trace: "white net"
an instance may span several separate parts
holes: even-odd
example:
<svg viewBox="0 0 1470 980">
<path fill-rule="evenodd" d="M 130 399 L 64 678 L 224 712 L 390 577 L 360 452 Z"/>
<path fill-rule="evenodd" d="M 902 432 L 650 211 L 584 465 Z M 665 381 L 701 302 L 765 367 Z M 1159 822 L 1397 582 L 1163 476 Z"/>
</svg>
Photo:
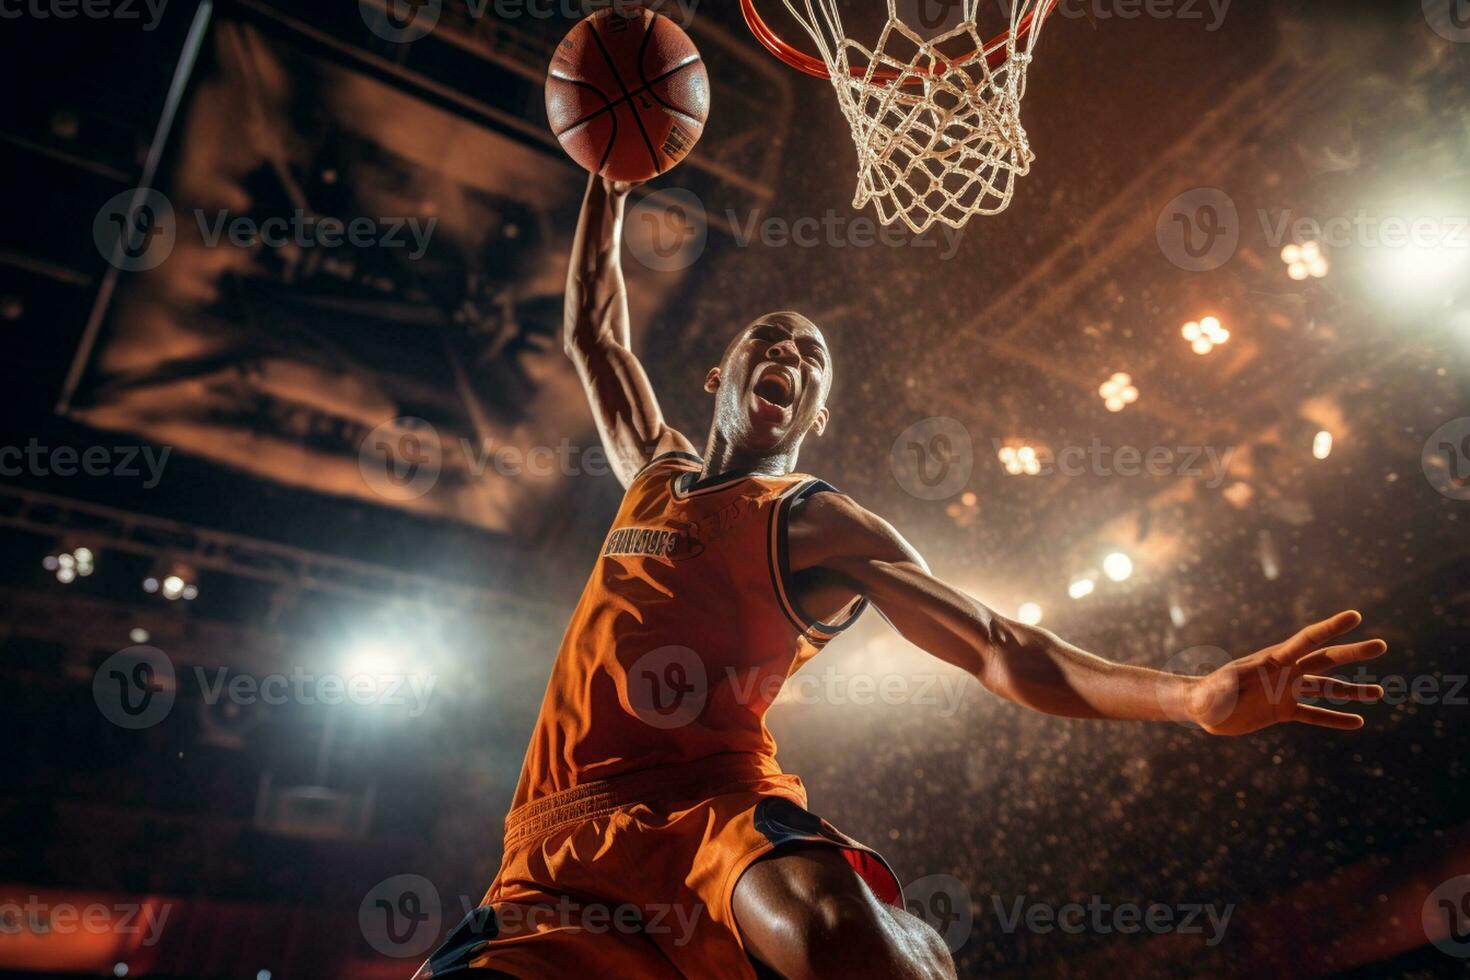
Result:
<svg viewBox="0 0 1470 980">
<path fill-rule="evenodd" d="M 845 36 L 835 0 L 783 0 L 817 43 L 852 131 L 859 161 L 855 209 L 873 201 L 882 224 L 900 220 L 918 235 L 938 221 L 959 229 L 973 216 L 997 214 L 1011 203 L 1015 179 L 1026 174 L 1034 157 L 1019 115 L 1029 65 L 1049 0 L 990 0 L 1007 9 L 1010 28 L 989 46 L 977 23 L 980 0 L 959 0 L 961 22 L 926 40 L 899 17 L 894 0 L 887 0 L 887 22 L 872 49 Z M 1022 28 L 1034 11 L 1029 30 Z"/>
</svg>

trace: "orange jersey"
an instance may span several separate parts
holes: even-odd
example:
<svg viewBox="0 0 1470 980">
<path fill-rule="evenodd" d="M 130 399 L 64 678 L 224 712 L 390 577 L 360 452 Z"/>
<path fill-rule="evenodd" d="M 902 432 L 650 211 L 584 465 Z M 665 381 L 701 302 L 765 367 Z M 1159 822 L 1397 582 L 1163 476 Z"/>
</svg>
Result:
<svg viewBox="0 0 1470 980">
<path fill-rule="evenodd" d="M 697 483 L 702 461 L 689 453 L 667 453 L 655 459 L 636 476 L 628 489 L 561 644 L 514 799 L 517 806 L 582 784 L 640 770 L 710 760 L 747 762 L 754 771 L 777 775 L 776 747 L 763 718 L 785 680 L 861 614 L 861 601 L 840 622 L 826 623 L 804 616 L 792 596 L 786 552 L 786 517 L 794 501 L 832 488 L 805 475 L 739 475 Z"/>
</svg>

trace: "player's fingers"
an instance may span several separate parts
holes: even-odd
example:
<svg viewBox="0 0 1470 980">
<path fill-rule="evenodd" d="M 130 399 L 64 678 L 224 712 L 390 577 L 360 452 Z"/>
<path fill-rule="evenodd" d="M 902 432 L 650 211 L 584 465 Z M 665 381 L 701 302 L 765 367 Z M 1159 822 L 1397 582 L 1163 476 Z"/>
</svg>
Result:
<svg viewBox="0 0 1470 980">
<path fill-rule="evenodd" d="M 1361 622 L 1362 618 L 1357 611 L 1348 610 L 1305 627 L 1282 644 L 1274 659 L 1281 663 L 1291 663 L 1321 646 L 1330 640 L 1353 629 Z"/>
<path fill-rule="evenodd" d="M 1292 720 L 1304 724 L 1344 731 L 1360 730 L 1364 724 L 1364 718 L 1354 714 L 1332 710 L 1315 706 L 1298 704 L 1292 715 Z"/>
<path fill-rule="evenodd" d="M 1323 648 L 1298 659 L 1293 664 L 1294 669 L 1303 673 L 1317 673 L 1329 670 L 1336 666 L 1374 659 L 1386 652 L 1388 648 L 1386 642 L 1380 639 L 1375 639 Z"/>
<path fill-rule="evenodd" d="M 1376 684 L 1349 683 L 1336 678 L 1312 675 L 1307 675 L 1298 681 L 1296 696 L 1304 698 L 1323 698 L 1343 701 L 1376 702 L 1384 696 L 1384 689 Z"/>
</svg>

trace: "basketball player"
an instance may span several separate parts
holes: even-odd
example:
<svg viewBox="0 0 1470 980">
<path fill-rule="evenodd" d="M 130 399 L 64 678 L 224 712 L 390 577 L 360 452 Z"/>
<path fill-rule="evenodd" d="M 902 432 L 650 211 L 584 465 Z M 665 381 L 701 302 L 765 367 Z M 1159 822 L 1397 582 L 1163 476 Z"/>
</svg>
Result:
<svg viewBox="0 0 1470 980">
<path fill-rule="evenodd" d="M 704 382 L 714 414 L 702 450 L 668 425 L 629 342 L 629 317 L 619 247 L 627 187 L 591 179 L 577 231 L 566 295 L 565 346 L 584 384 L 604 445 L 626 493 L 558 653 L 506 826 L 504 862 L 481 907 L 461 924 L 419 974 L 581 978 L 954 977 L 955 964 L 937 932 L 902 908 L 900 885 L 882 857 L 807 811 L 802 783 L 780 769 L 763 717 L 783 681 L 872 605 L 902 636 L 1007 699 L 1046 713 L 1074 718 L 1190 721 L 1216 735 L 1242 735 L 1288 721 L 1349 732 L 1362 726 L 1362 717 L 1300 702 L 1305 697 L 1375 702 L 1383 689 L 1321 676 L 1331 668 L 1377 657 L 1387 649 L 1381 640 L 1325 645 L 1358 625 L 1360 615 L 1345 611 L 1199 679 L 1112 663 L 1071 646 L 1045 630 L 1008 619 L 940 580 L 892 526 L 831 486 L 795 471 L 803 442 L 829 426 L 832 356 L 818 327 L 797 313 L 769 313 L 738 332 Z"/>
</svg>

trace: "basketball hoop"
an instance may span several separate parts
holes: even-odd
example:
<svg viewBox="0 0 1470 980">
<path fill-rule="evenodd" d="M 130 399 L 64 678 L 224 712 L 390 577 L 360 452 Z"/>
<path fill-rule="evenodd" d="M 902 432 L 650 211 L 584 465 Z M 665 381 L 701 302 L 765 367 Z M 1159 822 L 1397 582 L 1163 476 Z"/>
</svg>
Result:
<svg viewBox="0 0 1470 980">
<path fill-rule="evenodd" d="M 883 225 L 898 220 L 919 235 L 938 221 L 959 229 L 973 216 L 998 214 L 1010 204 L 1016 178 L 1026 174 L 1034 157 L 1019 117 L 1028 67 L 1044 21 L 1059 0 L 998 0 L 1009 7 L 1010 29 L 986 41 L 977 25 L 980 0 L 960 0 L 961 23 L 927 40 L 900 18 L 893 0 L 887 0 L 887 21 L 872 49 L 845 35 L 835 0 L 783 0 L 786 7 L 814 40 L 820 59 L 789 45 L 763 21 L 752 0 L 741 0 L 742 13 L 753 34 L 774 56 L 805 74 L 830 79 L 851 129 L 859 160 L 854 208 L 873 202 Z"/>
</svg>

